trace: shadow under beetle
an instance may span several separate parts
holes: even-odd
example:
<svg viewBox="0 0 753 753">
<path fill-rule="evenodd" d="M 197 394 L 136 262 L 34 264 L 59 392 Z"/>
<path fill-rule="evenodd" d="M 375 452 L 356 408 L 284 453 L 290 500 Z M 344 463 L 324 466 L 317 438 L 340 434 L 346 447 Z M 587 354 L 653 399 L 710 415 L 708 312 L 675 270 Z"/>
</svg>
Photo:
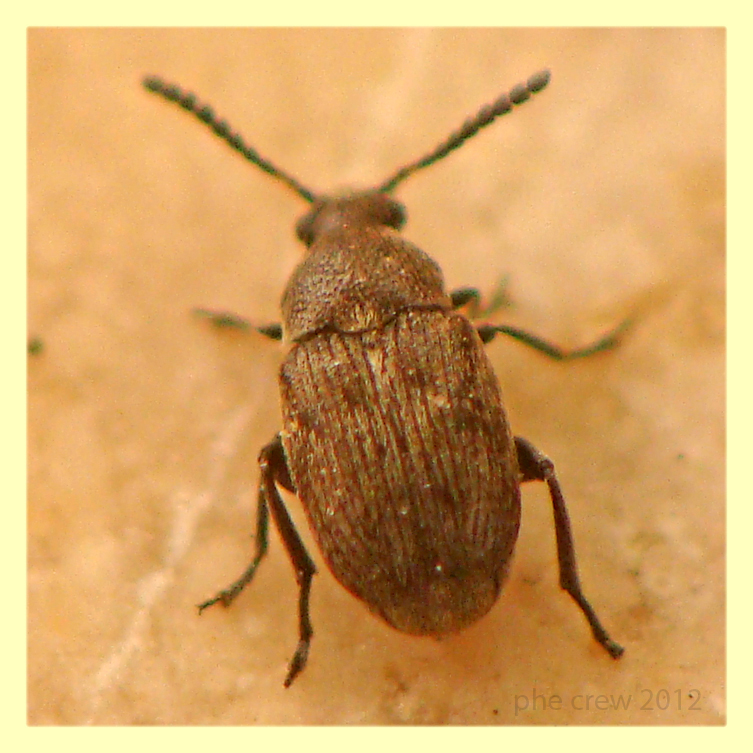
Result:
<svg viewBox="0 0 753 753">
<path fill-rule="evenodd" d="M 518 328 L 488 324 L 476 326 L 458 309 L 481 298 L 475 289 L 466 288 L 447 294 L 438 264 L 398 233 L 406 219 L 405 207 L 388 195 L 411 174 L 443 158 L 482 128 L 547 86 L 550 72 L 541 71 L 485 107 L 430 153 L 407 165 L 373 189 L 336 196 L 316 194 L 260 155 L 195 96 L 152 76 L 143 85 L 196 116 L 249 161 L 284 183 L 312 206 L 295 227 L 308 252 L 290 278 L 282 298 L 283 325 L 256 326 L 231 315 L 206 311 L 217 323 L 251 327 L 273 339 L 285 339 L 291 346 L 279 373 L 284 429 L 261 450 L 254 561 L 233 585 L 199 606 L 200 611 L 218 602 L 228 607 L 253 577 L 267 550 L 270 512 L 295 570 L 299 591 L 299 640 L 284 682 L 286 688 L 305 667 L 313 633 L 309 616 L 309 596 L 315 566 L 292 522 L 277 487 L 298 495 L 325 561 L 339 582 L 394 628 L 410 634 L 438 637 L 467 627 L 492 609 L 506 577 L 520 526 L 520 483 L 537 479 L 547 483 L 553 506 L 561 587 L 571 595 L 587 619 L 595 638 L 614 659 L 624 650 L 610 638 L 581 590 L 569 517 L 553 463 L 525 439 L 511 435 L 497 380 L 483 346 L 502 332 L 558 360 L 586 356 L 614 346 L 623 326 L 587 347 L 569 352 Z"/>
</svg>

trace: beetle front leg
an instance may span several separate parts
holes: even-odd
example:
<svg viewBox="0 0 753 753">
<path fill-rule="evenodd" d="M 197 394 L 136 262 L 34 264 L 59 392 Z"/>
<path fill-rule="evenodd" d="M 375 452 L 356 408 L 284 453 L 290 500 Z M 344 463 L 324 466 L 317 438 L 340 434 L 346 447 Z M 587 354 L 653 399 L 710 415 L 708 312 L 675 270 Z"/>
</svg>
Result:
<svg viewBox="0 0 753 753">
<path fill-rule="evenodd" d="M 309 615 L 309 602 L 311 583 L 316 568 L 301 539 L 278 492 L 276 483 L 295 493 L 279 435 L 262 449 L 259 456 L 261 474 L 258 498 L 256 537 L 256 553 L 252 562 L 240 578 L 229 587 L 199 606 L 199 612 L 220 601 L 226 607 L 230 605 L 255 575 L 256 569 L 266 553 L 268 542 L 268 518 L 270 512 L 280 534 L 296 574 L 299 590 L 299 641 L 290 665 L 284 684 L 287 688 L 305 666 L 313 633 Z"/>
<path fill-rule="evenodd" d="M 549 489 L 553 510 L 556 536 L 561 588 L 569 593 L 584 614 L 590 625 L 595 638 L 613 658 L 617 659 L 623 654 L 624 648 L 611 639 L 582 591 L 578 570 L 570 521 L 562 491 L 551 460 L 537 449 L 526 439 L 515 436 L 515 442 L 521 478 L 521 482 L 536 480 L 545 481 Z"/>
<path fill-rule="evenodd" d="M 450 293 L 452 308 L 457 309 L 468 305 L 467 314 L 471 320 L 488 317 L 500 309 L 512 305 L 507 292 L 507 288 L 509 280 L 508 276 L 503 276 L 489 295 L 486 303 L 482 303 L 483 297 L 481 293 L 477 288 L 467 287 L 456 289 Z"/>
</svg>

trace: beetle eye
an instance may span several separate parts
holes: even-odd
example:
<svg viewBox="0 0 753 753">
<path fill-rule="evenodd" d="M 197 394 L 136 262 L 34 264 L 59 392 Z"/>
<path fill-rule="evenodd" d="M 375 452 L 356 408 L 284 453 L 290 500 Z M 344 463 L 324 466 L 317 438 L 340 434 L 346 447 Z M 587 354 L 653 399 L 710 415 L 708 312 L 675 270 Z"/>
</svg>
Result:
<svg viewBox="0 0 753 753">
<path fill-rule="evenodd" d="M 298 239 L 308 247 L 312 244 L 313 240 L 312 218 L 309 212 L 296 223 L 296 234 Z"/>
</svg>

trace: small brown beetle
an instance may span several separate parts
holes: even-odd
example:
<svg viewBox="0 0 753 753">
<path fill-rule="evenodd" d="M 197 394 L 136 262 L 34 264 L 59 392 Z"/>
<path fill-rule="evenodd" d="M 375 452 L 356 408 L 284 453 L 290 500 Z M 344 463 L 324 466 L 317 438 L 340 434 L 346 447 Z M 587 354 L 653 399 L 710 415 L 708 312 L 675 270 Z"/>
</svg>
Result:
<svg viewBox="0 0 753 753">
<path fill-rule="evenodd" d="M 406 219 L 405 208 L 388 194 L 413 173 L 443 158 L 482 128 L 547 86 L 550 72 L 542 71 L 485 107 L 429 154 L 407 165 L 373 189 L 340 196 L 316 195 L 256 152 L 192 94 L 149 76 L 143 85 L 195 115 L 248 160 L 281 181 L 313 206 L 297 223 L 297 235 L 309 251 L 291 277 L 282 298 L 283 325 L 256 326 L 229 314 L 203 311 L 217 323 L 248 327 L 291 344 L 279 374 L 284 428 L 259 454 L 260 477 L 254 559 L 236 583 L 199 606 L 200 611 L 218 602 L 228 607 L 253 577 L 267 550 L 270 511 L 294 567 L 299 589 L 299 640 L 284 683 L 287 688 L 305 666 L 313 633 L 309 616 L 309 596 L 315 566 L 292 522 L 277 485 L 299 496 L 325 561 L 338 581 L 393 627 L 410 634 L 436 637 L 461 630 L 485 615 L 495 603 L 508 572 L 520 523 L 520 483 L 536 479 L 547 482 L 553 506 L 561 587 L 571 595 L 587 618 L 596 639 L 614 659 L 624 652 L 609 636 L 581 590 L 568 512 L 552 462 L 526 440 L 511 435 L 496 378 L 483 346 L 502 332 L 556 359 L 583 357 L 614 346 L 624 325 L 587 347 L 569 352 L 520 329 L 502 325 L 475 326 L 457 309 L 481 299 L 477 290 L 466 288 L 447 294 L 438 264 L 398 234 Z"/>
</svg>

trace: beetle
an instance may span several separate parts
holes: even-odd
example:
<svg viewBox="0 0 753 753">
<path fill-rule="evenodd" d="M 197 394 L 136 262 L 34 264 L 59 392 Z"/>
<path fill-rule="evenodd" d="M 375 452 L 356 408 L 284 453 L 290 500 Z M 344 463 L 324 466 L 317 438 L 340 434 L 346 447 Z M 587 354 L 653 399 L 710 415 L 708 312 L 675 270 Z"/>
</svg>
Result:
<svg viewBox="0 0 753 753">
<path fill-rule="evenodd" d="M 261 450 L 254 558 L 239 580 L 199 606 L 199 612 L 217 603 L 229 606 L 253 578 L 267 551 L 270 513 L 283 541 L 297 578 L 299 639 L 283 684 L 288 687 L 306 665 L 313 633 L 308 602 L 316 567 L 292 521 L 280 493 L 281 488 L 298 496 L 326 564 L 340 583 L 393 628 L 412 635 L 439 637 L 460 631 L 484 616 L 496 602 L 508 572 L 521 521 L 520 483 L 537 480 L 547 483 L 553 508 L 561 587 L 570 594 L 584 615 L 597 642 L 615 659 L 625 650 L 609 636 L 581 589 L 568 511 L 552 461 L 524 438 L 512 436 L 500 390 L 484 345 L 504 333 L 557 360 L 587 356 L 615 346 L 624 324 L 586 347 L 568 351 L 524 330 L 504 325 L 474 324 L 462 309 L 481 300 L 474 287 L 447 293 L 437 262 L 399 234 L 406 220 L 405 208 L 390 193 L 411 174 L 442 159 L 483 128 L 546 87 L 551 75 L 545 69 L 497 98 L 425 156 L 406 165 L 372 189 L 335 195 L 317 194 L 258 153 L 193 94 L 151 75 L 142 81 L 145 87 L 194 115 L 247 160 L 286 185 L 312 206 L 296 225 L 297 236 L 307 248 L 306 256 L 293 272 L 282 297 L 282 324 L 255 325 L 231 314 L 201 310 L 216 322 L 254 329 L 272 339 L 284 339 L 290 346 L 279 373 L 284 428 Z"/>
</svg>

